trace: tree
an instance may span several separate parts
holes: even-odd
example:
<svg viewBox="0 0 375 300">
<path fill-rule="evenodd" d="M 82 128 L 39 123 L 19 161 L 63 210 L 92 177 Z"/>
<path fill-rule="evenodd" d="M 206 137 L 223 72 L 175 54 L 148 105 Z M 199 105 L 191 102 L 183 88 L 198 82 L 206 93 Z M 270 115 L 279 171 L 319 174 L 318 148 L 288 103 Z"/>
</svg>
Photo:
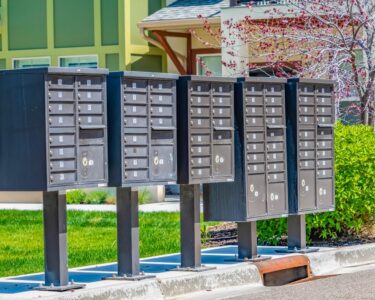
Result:
<svg viewBox="0 0 375 300">
<path fill-rule="evenodd" d="M 354 107 L 360 114 L 363 123 L 375 125 L 374 109 L 375 93 L 375 55 L 374 51 L 375 41 L 375 0 L 280 0 L 270 2 L 262 6 L 253 1 L 247 4 L 248 13 L 240 19 L 222 17 L 222 28 L 212 28 L 208 19 L 202 18 L 204 23 L 204 29 L 217 43 L 208 45 L 207 41 L 200 41 L 206 45 L 222 49 L 223 61 L 224 68 L 232 75 L 247 75 L 255 72 L 259 72 L 278 77 L 294 75 L 307 78 L 329 78 L 338 82 L 336 91 L 338 101 L 352 97 L 358 99 L 360 104 Z M 191 30 L 194 36 L 195 31 Z"/>
</svg>

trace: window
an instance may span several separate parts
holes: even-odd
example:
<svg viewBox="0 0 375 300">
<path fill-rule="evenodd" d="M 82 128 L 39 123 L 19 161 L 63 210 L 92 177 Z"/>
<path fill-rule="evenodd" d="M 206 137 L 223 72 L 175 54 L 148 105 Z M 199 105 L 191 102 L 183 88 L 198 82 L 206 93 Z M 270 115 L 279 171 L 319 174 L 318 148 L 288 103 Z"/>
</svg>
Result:
<svg viewBox="0 0 375 300">
<path fill-rule="evenodd" d="M 13 67 L 14 69 L 31 68 L 45 67 L 49 67 L 51 63 L 51 58 L 49 57 L 38 57 L 36 58 L 21 58 L 13 59 Z"/>
<path fill-rule="evenodd" d="M 93 68 L 98 68 L 98 56 L 96 55 L 88 55 L 84 56 L 73 56 L 59 57 L 59 63 L 60 67 L 72 67 Z"/>
<path fill-rule="evenodd" d="M 197 75 L 206 75 L 207 72 L 212 72 L 213 77 L 214 76 L 221 76 L 222 74 L 222 60 L 221 55 L 215 54 L 208 54 L 204 55 L 198 55 L 197 58 Z"/>
</svg>

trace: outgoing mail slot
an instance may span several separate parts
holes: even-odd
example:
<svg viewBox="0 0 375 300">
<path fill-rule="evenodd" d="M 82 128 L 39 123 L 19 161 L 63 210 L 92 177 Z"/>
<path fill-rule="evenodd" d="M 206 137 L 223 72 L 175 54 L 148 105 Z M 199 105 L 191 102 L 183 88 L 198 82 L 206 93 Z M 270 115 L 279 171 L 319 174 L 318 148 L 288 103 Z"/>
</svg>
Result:
<svg viewBox="0 0 375 300">
<path fill-rule="evenodd" d="M 246 145 L 247 152 L 252 152 L 256 153 L 260 152 L 264 152 L 265 148 L 264 143 L 250 143 Z"/>
<path fill-rule="evenodd" d="M 73 88 L 74 82 L 74 77 L 72 76 L 49 76 L 48 79 L 48 86 L 52 88 L 62 88 L 60 87 L 67 88 Z"/>
<path fill-rule="evenodd" d="M 79 139 L 80 145 L 101 145 L 105 144 L 104 136 L 105 132 L 104 130 L 99 128 L 100 129 L 80 129 L 79 134 Z"/>
<path fill-rule="evenodd" d="M 48 105 L 49 113 L 52 114 L 73 114 L 75 113 L 75 109 L 74 104 L 62 103 L 51 103 Z"/>
<path fill-rule="evenodd" d="M 318 96 L 317 99 L 317 103 L 318 105 L 322 105 L 323 107 L 323 105 L 330 106 L 332 105 L 332 98 L 330 97 Z"/>
<path fill-rule="evenodd" d="M 192 93 L 208 93 L 210 90 L 210 84 L 206 82 L 190 82 L 190 89 Z"/>
<path fill-rule="evenodd" d="M 125 90 L 134 92 L 135 91 L 142 91 L 142 92 L 147 90 L 147 80 L 139 79 L 125 79 L 123 85 Z"/>
<path fill-rule="evenodd" d="M 71 170 L 75 170 L 76 168 L 75 160 L 55 160 L 57 161 L 52 161 L 50 162 L 50 166 L 51 172 L 57 172 Z"/>
<path fill-rule="evenodd" d="M 152 106 L 150 109 L 150 114 L 156 116 L 171 116 L 173 115 L 173 111 L 171 106 Z"/>
<path fill-rule="evenodd" d="M 75 156 L 75 148 L 73 147 L 60 147 L 56 148 L 50 148 L 49 153 L 51 159 L 57 159 L 70 158 L 74 158 Z"/>
<path fill-rule="evenodd" d="M 333 138 L 333 129 L 331 128 L 318 128 L 317 135 L 318 133 L 318 140 L 332 140 Z"/>
<path fill-rule="evenodd" d="M 103 112 L 103 105 L 101 104 L 81 103 L 78 107 L 78 111 L 82 114 L 102 114 Z"/>
<path fill-rule="evenodd" d="M 209 144 L 210 142 L 210 135 L 208 134 L 192 134 L 191 137 L 191 144 Z"/>
<path fill-rule="evenodd" d="M 232 85 L 231 84 L 219 83 L 213 83 L 212 86 L 212 91 L 214 94 L 231 93 L 232 89 Z"/>
<path fill-rule="evenodd" d="M 266 120 L 267 125 L 283 125 L 284 123 L 283 117 L 267 117 Z"/>
<path fill-rule="evenodd" d="M 75 120 L 73 116 L 50 116 L 49 118 L 49 122 L 50 126 L 55 127 L 70 127 L 75 126 Z"/>
<path fill-rule="evenodd" d="M 58 102 L 66 101 L 70 101 L 68 102 L 74 101 L 74 91 L 72 90 L 52 90 L 48 91 L 48 99 L 51 101 L 60 101 Z"/>
<path fill-rule="evenodd" d="M 245 85 L 245 89 L 246 93 L 253 94 L 253 93 L 258 94 L 263 93 L 263 84 L 259 83 L 246 83 Z"/>
<path fill-rule="evenodd" d="M 333 166 L 332 161 L 332 159 L 327 159 L 323 160 L 319 160 L 317 161 L 317 165 L 319 169 L 330 168 L 334 167 Z"/>
<path fill-rule="evenodd" d="M 317 157 L 320 158 L 332 158 L 333 156 L 333 151 L 331 150 L 320 150 L 322 151 L 317 151 Z"/>
<path fill-rule="evenodd" d="M 125 105 L 124 108 L 124 114 L 127 116 L 143 116 L 147 115 L 147 106 L 143 105 Z"/>
<path fill-rule="evenodd" d="M 124 96 L 124 102 L 127 104 L 146 104 L 147 102 L 147 94 L 143 93 L 125 93 Z"/>
<path fill-rule="evenodd" d="M 209 107 L 191 107 L 190 111 L 191 115 L 191 116 L 202 117 L 209 117 L 210 115 L 210 111 Z"/>
<path fill-rule="evenodd" d="M 174 126 L 174 122 L 172 116 L 170 117 L 152 117 L 150 123 L 152 126 L 163 127 L 170 127 Z"/>
<path fill-rule="evenodd" d="M 333 207 L 334 203 L 333 194 L 333 180 L 331 179 L 320 179 L 318 180 L 317 181 L 317 191 L 318 207 L 321 208 L 329 208 Z"/>
<path fill-rule="evenodd" d="M 175 142 L 174 137 L 174 131 L 170 130 L 152 130 L 151 133 L 151 140 L 152 144 L 164 144 L 162 145 L 172 144 L 172 146 Z"/>
<path fill-rule="evenodd" d="M 124 141 L 125 145 L 147 145 L 148 143 L 148 135 L 146 134 L 125 134 Z"/>
<path fill-rule="evenodd" d="M 223 97 L 213 96 L 213 98 L 212 102 L 214 107 L 221 107 L 232 106 L 232 101 L 230 97 Z"/>
<path fill-rule="evenodd" d="M 328 115 L 328 116 L 332 115 L 332 107 L 330 106 L 318 106 L 317 109 L 317 114 L 320 115 Z"/>
<path fill-rule="evenodd" d="M 300 159 L 307 159 L 305 160 L 311 159 L 315 159 L 315 152 L 314 150 L 311 150 L 307 151 L 300 151 L 299 153 Z"/>
<path fill-rule="evenodd" d="M 276 105 L 280 106 L 284 103 L 283 102 L 281 97 L 275 97 L 269 96 L 267 97 L 266 97 L 265 101 L 267 106 L 272 106 Z"/>
<path fill-rule="evenodd" d="M 210 98 L 206 96 L 191 96 L 190 100 L 191 106 L 209 106 L 210 104 Z"/>
<path fill-rule="evenodd" d="M 309 171 L 301 171 L 300 173 L 299 180 L 300 208 L 303 210 L 308 210 L 315 209 L 316 206 L 315 201 L 315 172 L 316 171 L 313 170 Z"/>
<path fill-rule="evenodd" d="M 248 164 L 247 168 L 248 172 L 248 174 L 254 174 L 265 173 L 265 165 L 264 163 L 262 164 Z"/>
<path fill-rule="evenodd" d="M 148 170 L 127 170 L 124 172 L 124 176 L 126 180 L 133 181 L 142 181 L 148 179 Z"/>
<path fill-rule="evenodd" d="M 313 149 L 315 148 L 315 144 L 314 141 L 309 141 L 305 140 L 307 141 L 301 141 L 299 142 L 299 146 L 301 150 L 308 149 Z"/>
<path fill-rule="evenodd" d="M 277 115 L 281 115 L 281 116 L 283 115 L 283 111 L 282 107 L 267 107 L 266 110 L 266 114 L 269 115 L 273 115 L 271 116 Z"/>
<path fill-rule="evenodd" d="M 314 90 L 314 86 L 311 84 L 300 84 L 299 89 L 300 94 L 312 93 L 316 92 Z"/>
<path fill-rule="evenodd" d="M 124 163 L 126 169 L 143 169 L 148 168 L 148 159 L 142 158 L 127 158 Z"/>
<path fill-rule="evenodd" d="M 102 116 L 89 116 L 81 115 L 79 118 L 79 124 L 82 125 L 100 125 L 104 124 L 104 117 Z"/>
<path fill-rule="evenodd" d="M 301 105 L 298 110 L 299 110 L 300 115 L 313 115 L 315 114 L 314 107 L 315 106 L 303 106 Z"/>
<path fill-rule="evenodd" d="M 210 120 L 209 118 L 205 118 L 201 117 L 203 118 L 191 118 L 190 122 L 191 126 L 191 127 L 196 128 L 210 128 Z"/>
<path fill-rule="evenodd" d="M 253 175 L 248 177 L 248 186 L 247 190 L 249 205 L 249 209 L 250 215 L 254 217 L 261 216 L 266 214 L 266 192 L 265 175 Z"/>
<path fill-rule="evenodd" d="M 329 116 L 319 116 L 317 119 L 318 124 L 333 124 L 334 122 L 334 118 Z"/>
<path fill-rule="evenodd" d="M 247 115 L 250 116 L 258 115 L 262 116 L 264 114 L 264 110 L 262 106 L 253 106 L 251 107 L 246 107 L 246 109 L 245 110 Z"/>
<path fill-rule="evenodd" d="M 312 116 L 301 116 L 298 118 L 299 122 L 299 123 L 304 124 L 315 124 L 315 118 Z"/>
<path fill-rule="evenodd" d="M 213 111 L 213 116 L 216 117 L 231 117 L 231 109 L 229 108 L 214 108 Z"/>
<path fill-rule="evenodd" d="M 315 169 L 315 160 L 301 160 L 299 163 L 300 168 L 303 169 Z"/>
<path fill-rule="evenodd" d="M 219 143 L 217 142 L 224 143 L 232 143 L 232 131 L 228 130 L 214 130 L 213 135 L 213 143 Z"/>
<path fill-rule="evenodd" d="M 73 134 L 50 134 L 49 141 L 51 146 L 62 146 L 75 145 L 75 135 Z"/>
<path fill-rule="evenodd" d="M 193 157 L 191 160 L 191 165 L 194 167 L 200 167 L 205 166 L 209 167 L 211 164 L 211 159 L 208 155 L 208 157 Z"/>
<path fill-rule="evenodd" d="M 175 85 L 175 81 L 163 80 L 150 80 L 150 89 L 152 93 L 157 92 L 171 92 Z"/>
<path fill-rule="evenodd" d="M 160 105 L 172 105 L 173 103 L 173 95 L 165 94 L 151 94 L 149 98 L 151 103 L 153 104 Z"/>
<path fill-rule="evenodd" d="M 331 149 L 333 147 L 333 143 L 332 140 L 325 140 L 321 141 L 318 141 L 317 145 L 318 149 Z"/>
<path fill-rule="evenodd" d="M 190 151 L 193 156 L 206 156 L 210 155 L 210 146 L 193 146 Z"/>
<path fill-rule="evenodd" d="M 103 96 L 102 92 L 100 91 L 95 90 L 93 91 L 79 91 L 78 95 L 78 99 L 81 101 L 94 101 L 99 102 L 103 100 L 102 96 Z"/>
<path fill-rule="evenodd" d="M 259 127 L 264 126 L 264 118 L 262 117 L 247 117 L 246 120 L 246 126 L 250 126 Z"/>
<path fill-rule="evenodd" d="M 246 157 L 247 157 L 247 162 L 250 163 L 265 162 L 265 154 L 263 153 L 248 153 Z"/>
<path fill-rule="evenodd" d="M 261 105 L 259 106 L 263 105 L 263 97 L 259 96 L 250 96 L 246 97 L 246 105 Z"/>
<path fill-rule="evenodd" d="M 313 106 L 315 103 L 314 97 L 304 96 L 300 96 L 299 99 L 300 104 L 302 105 L 306 105 Z"/>
<path fill-rule="evenodd" d="M 267 143 L 267 151 L 270 152 L 274 152 L 283 151 L 284 149 L 284 143 L 282 142 L 278 142 L 280 143 Z"/>
<path fill-rule="evenodd" d="M 210 168 L 206 168 L 202 167 L 204 168 L 193 168 L 191 171 L 191 175 L 193 179 L 198 178 L 196 179 L 202 178 L 206 178 L 210 176 Z"/>
<path fill-rule="evenodd" d="M 315 138 L 315 131 L 313 130 L 300 130 L 299 135 L 300 139 L 307 140 L 312 140 L 310 139 L 314 140 Z"/>
<path fill-rule="evenodd" d="M 246 140 L 249 141 L 257 142 L 264 141 L 264 132 L 247 132 L 246 135 Z"/>
<path fill-rule="evenodd" d="M 81 89 L 101 89 L 102 87 L 102 77 L 84 76 L 79 76 L 78 79 L 78 85 L 80 88 Z"/>
<path fill-rule="evenodd" d="M 232 146 L 233 145 L 230 144 L 226 145 L 214 145 L 213 148 L 213 156 L 212 154 L 213 160 L 213 167 L 212 171 L 214 176 L 228 176 L 232 174 Z"/>
<path fill-rule="evenodd" d="M 267 179 L 269 180 L 267 181 L 271 183 L 280 182 L 284 182 L 285 180 L 285 172 L 281 172 L 283 173 L 276 173 L 268 174 Z"/>
<path fill-rule="evenodd" d="M 136 127 L 134 128 L 143 127 L 147 127 L 147 118 L 145 117 L 125 117 L 124 121 L 124 125 L 127 127 Z"/>
<path fill-rule="evenodd" d="M 282 164 L 281 162 L 279 163 L 269 163 L 267 166 L 267 170 L 270 172 L 281 172 L 285 170 L 285 166 L 283 162 Z"/>
<path fill-rule="evenodd" d="M 284 161 L 285 159 L 284 152 L 276 152 L 274 153 L 268 153 L 267 155 L 267 159 L 269 162 L 280 161 Z"/>
<path fill-rule="evenodd" d="M 282 183 L 271 183 L 273 184 L 269 184 L 268 189 L 267 197 L 268 209 L 270 213 L 274 212 L 281 213 L 279 212 L 284 212 L 286 208 L 285 199 L 285 185 Z"/>
<path fill-rule="evenodd" d="M 170 181 L 174 180 L 176 174 L 175 161 L 175 155 L 173 146 L 153 146 L 151 150 L 151 180 L 161 180 Z"/>
<path fill-rule="evenodd" d="M 125 147 L 124 152 L 125 157 L 144 157 L 148 156 L 148 147 Z"/>
<path fill-rule="evenodd" d="M 333 172 L 332 169 L 319 169 L 317 172 L 317 176 L 320 178 L 331 178 L 333 176 Z"/>
<path fill-rule="evenodd" d="M 232 119 L 230 118 L 214 118 L 212 124 L 216 127 L 224 127 L 228 128 L 232 127 L 233 123 L 232 125 Z"/>
<path fill-rule="evenodd" d="M 285 141 L 284 132 L 283 128 L 268 128 L 267 131 L 267 140 L 270 141 Z"/>
<path fill-rule="evenodd" d="M 53 184 L 63 184 L 74 183 L 76 180 L 76 173 L 74 172 L 67 172 L 63 173 L 54 173 L 50 175 L 50 183 Z"/>
<path fill-rule="evenodd" d="M 104 146 L 95 146 L 89 145 L 91 146 L 81 146 L 79 149 L 79 158 L 80 160 L 78 166 L 80 178 L 84 181 L 97 181 L 105 179 L 105 170 L 104 166 L 108 163 L 104 160 L 105 154 Z"/>
</svg>

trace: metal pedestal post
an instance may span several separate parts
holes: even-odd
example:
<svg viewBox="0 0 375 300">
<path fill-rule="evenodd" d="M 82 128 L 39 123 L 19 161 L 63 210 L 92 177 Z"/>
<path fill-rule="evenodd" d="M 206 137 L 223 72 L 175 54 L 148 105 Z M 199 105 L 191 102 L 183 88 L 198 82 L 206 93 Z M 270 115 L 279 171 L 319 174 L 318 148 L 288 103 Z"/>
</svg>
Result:
<svg viewBox="0 0 375 300">
<path fill-rule="evenodd" d="M 304 253 L 315 252 L 319 250 L 318 248 L 311 249 L 306 246 L 306 226 L 305 215 L 289 215 L 288 218 L 288 250 L 285 252 L 294 253 Z"/>
<path fill-rule="evenodd" d="M 200 220 L 200 185 L 180 185 L 180 219 L 181 235 L 180 239 L 181 243 L 181 266 L 173 270 L 184 271 L 189 271 L 198 272 L 215 269 L 215 267 L 207 267 L 201 264 L 201 243 Z"/>
<path fill-rule="evenodd" d="M 147 275 L 140 271 L 139 246 L 139 228 L 138 205 L 138 191 L 132 191 L 131 188 L 127 188 L 117 187 L 117 199 L 116 203 L 117 209 L 117 233 L 118 267 L 118 275 L 104 279 L 123 280 L 127 280 L 136 281 L 156 277 L 153 275 Z"/>
<path fill-rule="evenodd" d="M 256 220 L 251 222 L 243 222 L 237 223 L 238 235 L 238 259 L 236 260 L 243 261 L 247 261 L 254 262 L 268 260 L 272 258 L 268 256 L 262 256 L 258 255 L 257 250 L 257 233 Z"/>
<path fill-rule="evenodd" d="M 44 241 L 45 263 L 45 285 L 34 288 L 38 290 L 51 291 L 65 291 L 73 289 L 78 289 L 83 287 L 86 285 L 69 282 L 67 246 L 67 233 L 66 210 L 66 194 L 57 192 L 43 192 L 43 206 L 44 228 Z"/>
</svg>

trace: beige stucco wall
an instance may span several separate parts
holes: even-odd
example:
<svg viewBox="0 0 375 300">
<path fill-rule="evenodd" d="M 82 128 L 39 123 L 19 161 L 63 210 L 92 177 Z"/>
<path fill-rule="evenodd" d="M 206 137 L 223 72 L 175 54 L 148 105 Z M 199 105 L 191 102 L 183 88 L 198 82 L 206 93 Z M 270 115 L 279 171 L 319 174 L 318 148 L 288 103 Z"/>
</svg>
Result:
<svg viewBox="0 0 375 300">
<path fill-rule="evenodd" d="M 0 203 L 41 203 L 42 201 L 42 193 L 40 192 L 0 192 Z"/>
</svg>

